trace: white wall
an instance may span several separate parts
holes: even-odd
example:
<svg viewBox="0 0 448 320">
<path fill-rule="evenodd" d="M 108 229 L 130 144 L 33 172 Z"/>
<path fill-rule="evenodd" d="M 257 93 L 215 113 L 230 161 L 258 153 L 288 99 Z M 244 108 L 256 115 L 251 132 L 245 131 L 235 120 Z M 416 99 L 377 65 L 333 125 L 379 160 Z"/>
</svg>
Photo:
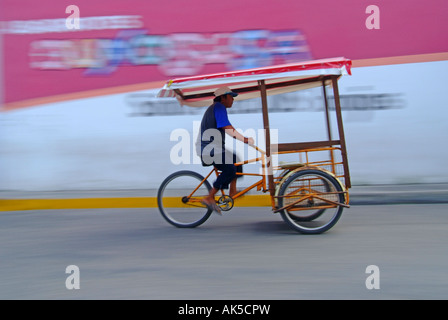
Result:
<svg viewBox="0 0 448 320">
<path fill-rule="evenodd" d="M 170 150 L 178 143 L 170 140 L 170 134 L 174 129 L 183 128 L 193 132 L 193 121 L 200 121 L 202 110 L 189 115 L 137 116 L 128 102 L 129 93 L 52 104 L 0 113 L 0 190 L 25 190 L 30 191 L 71 190 L 149 189 L 158 187 L 165 177 L 176 170 L 187 169 L 205 172 L 200 165 L 173 165 L 170 160 Z M 441 76 L 448 71 L 448 61 L 437 62 L 395 65 L 390 66 L 355 68 L 351 77 L 347 76 L 339 81 L 341 95 L 368 94 L 391 94 L 379 103 L 391 108 L 355 111 L 349 110 L 343 112 L 352 184 L 417 183 L 448 182 L 447 160 L 448 116 L 448 104 L 446 100 L 446 85 Z M 296 111 L 271 113 L 271 128 L 278 128 L 279 142 L 325 138 L 323 113 L 315 111 L 316 93 L 300 96 L 301 100 L 294 102 L 294 95 L 290 100 L 298 106 Z M 260 113 L 245 114 L 231 114 L 230 119 L 234 126 L 243 129 L 258 129 L 263 126 Z M 270 99 L 270 103 L 287 103 L 281 98 L 277 100 Z M 259 170 L 253 166 L 247 170 Z M 233 109 L 238 110 L 237 101 Z M 394 94 L 401 94 L 394 99 Z"/>
</svg>

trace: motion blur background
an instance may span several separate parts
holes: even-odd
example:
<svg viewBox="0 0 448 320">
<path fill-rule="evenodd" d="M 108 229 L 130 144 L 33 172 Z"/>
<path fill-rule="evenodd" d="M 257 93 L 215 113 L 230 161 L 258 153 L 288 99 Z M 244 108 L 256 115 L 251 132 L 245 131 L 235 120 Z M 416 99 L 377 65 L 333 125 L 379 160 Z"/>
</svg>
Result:
<svg viewBox="0 0 448 320">
<path fill-rule="evenodd" d="M 448 2 L 444 0 L 399 0 L 393 1 L 329 0 L 315 1 L 293 0 L 229 0 L 224 2 L 204 0 L 129 0 L 125 1 L 47 0 L 34 1 L 0 0 L 0 190 L 25 191 L 156 189 L 167 175 L 182 168 L 201 171 L 199 164 L 172 164 L 169 151 L 178 142 L 169 140 L 173 130 L 183 128 L 193 133 L 194 121 L 200 121 L 204 109 L 181 107 L 173 100 L 158 100 L 154 96 L 167 80 L 178 77 L 342 56 L 353 60 L 352 76 L 344 76 L 339 82 L 352 185 L 448 182 L 447 158 L 448 114 L 445 76 L 448 71 Z M 278 129 L 278 139 L 281 143 L 293 136 L 297 142 L 325 136 L 320 90 L 270 97 L 271 127 Z M 259 100 L 235 103 L 230 118 L 234 126 L 243 130 L 262 128 L 261 114 L 254 112 L 261 105 Z M 68 29 L 66 7 L 76 5 L 80 11 L 80 29 Z M 377 15 L 365 10 L 370 5 L 376 5 Z M 379 29 L 367 27 L 374 22 Z"/>
</svg>

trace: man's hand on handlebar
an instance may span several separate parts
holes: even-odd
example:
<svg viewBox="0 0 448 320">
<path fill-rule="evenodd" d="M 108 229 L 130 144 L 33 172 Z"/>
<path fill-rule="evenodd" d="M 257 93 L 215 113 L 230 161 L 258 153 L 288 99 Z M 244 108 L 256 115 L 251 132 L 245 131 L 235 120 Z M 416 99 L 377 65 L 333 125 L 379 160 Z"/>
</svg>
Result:
<svg viewBox="0 0 448 320">
<path fill-rule="evenodd" d="M 248 137 L 244 137 L 244 143 L 245 143 L 252 146 L 254 145 L 254 139 L 252 137 L 246 138 Z"/>
</svg>

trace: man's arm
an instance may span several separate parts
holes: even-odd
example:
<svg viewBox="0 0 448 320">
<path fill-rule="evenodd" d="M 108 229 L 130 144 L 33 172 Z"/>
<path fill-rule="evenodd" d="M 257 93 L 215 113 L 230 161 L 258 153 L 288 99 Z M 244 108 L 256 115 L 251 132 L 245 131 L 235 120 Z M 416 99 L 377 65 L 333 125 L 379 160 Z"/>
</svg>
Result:
<svg viewBox="0 0 448 320">
<path fill-rule="evenodd" d="M 250 137 L 250 138 L 245 137 L 236 130 L 232 125 L 230 125 L 222 127 L 228 135 L 235 139 L 236 139 L 250 145 L 254 145 L 254 139 Z"/>
</svg>

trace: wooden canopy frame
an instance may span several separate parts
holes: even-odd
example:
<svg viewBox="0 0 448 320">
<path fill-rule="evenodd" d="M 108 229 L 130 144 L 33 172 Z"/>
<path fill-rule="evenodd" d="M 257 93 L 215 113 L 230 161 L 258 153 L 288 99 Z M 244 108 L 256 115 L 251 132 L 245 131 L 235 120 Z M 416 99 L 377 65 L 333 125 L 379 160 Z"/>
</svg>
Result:
<svg viewBox="0 0 448 320">
<path fill-rule="evenodd" d="M 267 164 L 268 166 L 268 178 L 270 194 L 273 196 L 275 192 L 275 186 L 273 176 L 271 161 L 271 149 L 275 148 L 278 152 L 293 151 L 298 151 L 315 148 L 328 147 L 339 145 L 341 149 L 341 153 L 344 172 L 345 184 L 347 188 L 351 188 L 350 176 L 345 138 L 340 101 L 338 82 L 339 76 L 322 76 L 312 79 L 307 79 L 307 82 L 318 82 L 322 84 L 323 94 L 325 105 L 326 124 L 328 135 L 327 134 L 328 139 L 323 141 L 304 142 L 292 143 L 279 143 L 276 145 L 271 144 L 268 105 L 266 95 L 267 86 L 263 80 L 259 80 L 259 89 L 261 93 L 263 122 L 265 131 Z M 331 81 L 331 85 L 333 88 L 335 107 L 339 138 L 338 140 L 333 140 L 331 131 L 329 107 L 326 91 L 326 81 Z M 296 81 L 300 83 L 301 79 Z"/>
<path fill-rule="evenodd" d="M 275 187 L 271 157 L 271 152 L 274 148 L 277 152 L 298 151 L 316 148 L 340 146 L 346 189 L 351 187 L 350 177 L 339 92 L 338 83 L 339 78 L 345 74 L 350 74 L 351 61 L 344 58 L 334 58 L 330 59 L 309 61 L 294 64 L 244 70 L 215 74 L 175 79 L 168 81 L 158 93 L 157 97 L 176 97 L 181 105 L 196 107 L 209 105 L 214 97 L 214 91 L 221 86 L 227 86 L 237 93 L 240 100 L 261 97 L 263 124 L 265 131 L 267 167 L 268 171 L 268 187 L 272 197 L 275 193 Z M 275 145 L 271 145 L 268 102 L 266 97 L 270 94 L 277 94 L 318 87 L 322 87 L 325 106 L 326 126 L 328 132 L 327 140 L 319 141 L 292 143 L 279 143 Z M 333 91 L 339 139 L 333 139 L 331 131 L 329 105 L 326 90 L 326 86 L 331 86 Z"/>
</svg>

